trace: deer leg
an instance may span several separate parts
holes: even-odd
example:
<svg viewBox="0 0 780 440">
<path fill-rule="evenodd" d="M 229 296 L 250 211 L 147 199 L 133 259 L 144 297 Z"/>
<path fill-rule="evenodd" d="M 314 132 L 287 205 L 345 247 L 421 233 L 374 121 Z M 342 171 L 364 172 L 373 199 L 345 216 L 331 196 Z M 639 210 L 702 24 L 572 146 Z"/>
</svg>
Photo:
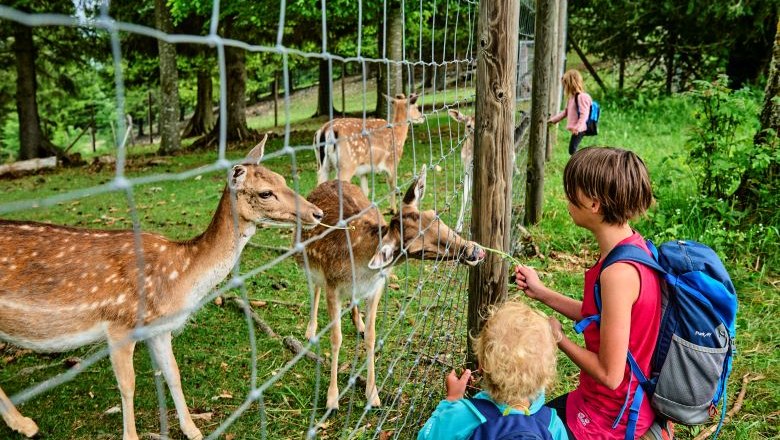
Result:
<svg viewBox="0 0 780 440">
<path fill-rule="evenodd" d="M 16 408 L 1 388 L 0 391 L 0 413 L 8 427 L 15 431 L 16 431 L 27 437 L 34 437 L 38 432 L 38 427 L 32 419 L 23 416 Z"/>
<path fill-rule="evenodd" d="M 368 197 L 369 195 L 369 189 L 367 176 L 368 175 L 364 174 L 360 176 L 361 188 L 364 194 Z"/>
<path fill-rule="evenodd" d="M 365 325 L 362 319 L 361 319 L 359 307 L 356 305 L 352 307 L 352 319 L 355 326 L 357 330 L 360 335 L 364 335 L 365 331 Z"/>
<path fill-rule="evenodd" d="M 390 188 L 391 213 L 396 214 L 398 210 L 396 198 L 397 186 L 397 177 L 395 172 L 390 172 L 388 176 L 388 184 Z"/>
<path fill-rule="evenodd" d="M 314 297 L 310 306 L 310 317 L 305 336 L 307 340 L 311 340 L 315 336 L 317 332 L 318 322 L 318 307 L 320 298 L 321 290 L 321 286 L 314 286 Z"/>
<path fill-rule="evenodd" d="M 133 398 L 134 400 L 135 374 L 133 364 L 133 354 L 135 346 L 135 341 L 129 338 L 129 332 L 125 332 L 118 337 L 109 336 L 110 354 L 110 358 L 120 391 L 122 403 L 123 425 L 123 440 L 138 440 L 138 436 L 136 431 Z"/>
<path fill-rule="evenodd" d="M 158 367 L 162 372 L 172 396 L 177 412 L 181 430 L 189 440 L 200 440 L 204 437 L 201 432 L 195 424 L 192 419 L 186 404 L 181 385 L 181 380 L 178 366 L 173 353 L 172 346 L 172 337 L 170 332 L 166 332 L 148 339 L 147 343 L 154 357 Z"/>
<path fill-rule="evenodd" d="M 338 380 L 337 376 L 339 367 L 339 353 L 342 340 L 340 317 L 341 305 L 338 291 L 330 286 L 326 286 L 326 293 L 329 317 L 333 324 L 330 337 L 331 345 L 331 372 L 326 405 L 327 409 L 332 410 L 338 409 L 339 405 L 338 399 L 339 397 Z"/>
<path fill-rule="evenodd" d="M 375 371 L 375 359 L 376 321 L 378 306 L 384 287 L 384 283 L 380 283 L 373 294 L 367 300 L 367 314 L 366 318 L 367 324 L 365 338 L 367 357 L 366 397 L 368 403 L 373 407 L 380 407 L 381 403 L 376 386 Z"/>
</svg>

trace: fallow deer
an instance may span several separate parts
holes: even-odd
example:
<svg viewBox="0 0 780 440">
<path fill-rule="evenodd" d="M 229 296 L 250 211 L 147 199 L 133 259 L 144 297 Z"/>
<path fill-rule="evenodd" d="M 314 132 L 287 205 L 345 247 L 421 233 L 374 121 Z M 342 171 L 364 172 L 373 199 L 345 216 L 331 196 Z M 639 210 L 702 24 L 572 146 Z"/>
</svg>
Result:
<svg viewBox="0 0 780 440">
<path fill-rule="evenodd" d="M 205 232 L 187 241 L 172 241 L 160 235 L 123 230 L 89 230 L 41 223 L 1 220 L 0 225 L 0 339 L 21 347 L 40 352 L 61 352 L 104 340 L 109 344 L 111 361 L 121 394 L 124 440 L 137 440 L 133 403 L 135 379 L 133 364 L 134 332 L 138 325 L 149 326 L 147 343 L 169 387 L 178 415 L 181 429 L 188 439 L 202 439 L 202 434 L 190 416 L 182 390 L 178 367 L 172 351 L 172 331 L 182 327 L 204 297 L 230 272 L 259 223 L 295 225 L 298 218 L 303 226 L 312 227 L 322 220 L 323 212 L 287 187 L 284 177 L 258 164 L 263 154 L 266 137 L 248 155 L 243 162 L 232 167 L 214 217 Z M 39 428 L 31 419 L 21 415 L 0 389 L 0 413 L 10 428 L 31 438 Z"/>
<path fill-rule="evenodd" d="M 314 144 L 318 167 L 318 184 L 328 181 L 331 169 L 336 170 L 336 179 L 350 182 L 354 175 L 360 176 L 361 187 L 365 195 L 369 196 L 367 174 L 383 172 L 388 174 L 387 182 L 390 188 L 391 200 L 391 209 L 394 213 L 397 209 L 396 204 L 397 168 L 403 154 L 403 150 L 409 129 L 409 122 L 420 123 L 425 119 L 416 103 L 418 96 L 413 94 L 406 98 L 402 93 L 393 98 L 385 97 L 390 102 L 392 110 L 392 119 L 390 123 L 384 119 L 340 118 L 326 123 L 314 134 Z"/>
<path fill-rule="evenodd" d="M 357 186 L 343 181 L 329 181 L 318 186 L 306 199 L 324 210 L 324 224 L 338 224 L 340 207 L 339 196 L 342 196 L 343 218 L 348 220 L 346 232 L 334 231 L 306 246 L 306 256 L 312 279 L 315 285 L 313 302 L 306 337 L 310 340 L 316 336 L 318 306 L 321 289 L 325 288 L 329 318 L 333 324 L 330 335 L 331 349 L 331 372 L 326 405 L 329 410 L 337 410 L 339 393 L 337 381 L 339 352 L 342 340 L 340 320 L 342 298 L 352 298 L 354 279 L 355 299 L 366 299 L 366 324 L 362 323 L 356 304 L 351 304 L 353 320 L 360 331 L 365 333 L 367 359 L 366 396 L 369 405 L 376 407 L 381 405 L 375 380 L 374 359 L 376 317 L 378 305 L 384 289 L 385 279 L 399 258 L 455 260 L 474 266 L 484 259 L 485 251 L 476 243 L 463 239 L 442 222 L 434 211 L 419 211 L 419 203 L 424 193 L 427 172 L 423 166 L 418 178 L 410 187 L 403 198 L 400 212 L 393 216 L 388 226 L 376 207 L 371 208 L 371 203 Z M 320 226 L 303 232 L 303 240 L 323 234 L 324 228 Z M 353 259 L 349 259 L 349 242 Z"/>
<path fill-rule="evenodd" d="M 470 202 L 469 197 L 469 193 L 472 184 L 473 166 L 474 142 L 475 120 L 474 116 L 466 115 L 455 109 L 449 109 L 448 113 L 452 119 L 464 124 L 465 128 L 464 138 L 462 142 L 461 157 L 461 161 L 464 172 L 463 187 L 463 196 L 461 200 L 461 205 L 457 222 L 455 228 L 456 233 L 461 233 L 464 224 L 465 210 L 466 204 Z M 512 153 L 512 160 L 515 165 L 515 171 L 520 172 L 519 164 L 515 160 L 515 155 L 524 139 L 525 135 L 530 124 L 530 118 L 526 111 L 519 111 L 520 124 L 514 130 L 514 141 L 515 147 Z"/>
<path fill-rule="evenodd" d="M 463 184 L 463 194 L 457 222 L 455 228 L 456 233 L 461 233 L 464 224 L 465 210 L 466 205 L 469 201 L 469 192 L 471 188 L 471 178 L 473 170 L 473 141 L 475 124 L 475 120 L 473 116 L 468 116 L 455 109 L 449 109 L 448 112 L 451 118 L 464 124 L 465 131 L 461 149 L 461 161 L 464 173 Z"/>
</svg>

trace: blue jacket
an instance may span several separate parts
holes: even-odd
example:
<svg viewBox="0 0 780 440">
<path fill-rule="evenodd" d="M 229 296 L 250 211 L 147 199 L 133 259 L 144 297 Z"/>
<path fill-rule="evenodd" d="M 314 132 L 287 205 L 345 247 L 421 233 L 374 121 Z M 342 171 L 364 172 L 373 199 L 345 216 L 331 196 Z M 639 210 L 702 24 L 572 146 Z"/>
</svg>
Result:
<svg viewBox="0 0 780 440">
<path fill-rule="evenodd" d="M 476 408 L 465 398 L 452 402 L 443 399 L 418 434 L 417 440 L 468 440 L 475 429 L 486 420 Z M 564 424 L 553 409 L 553 414 L 548 429 L 554 440 L 568 440 Z M 536 413 L 544 405 L 545 397 L 543 392 L 536 399 L 531 402 L 530 413 Z M 473 397 L 491 400 L 495 403 L 486 391 L 482 391 Z M 505 411 L 507 405 L 496 403 L 501 411 Z M 522 412 L 511 408 L 509 414 L 522 414 Z"/>
</svg>

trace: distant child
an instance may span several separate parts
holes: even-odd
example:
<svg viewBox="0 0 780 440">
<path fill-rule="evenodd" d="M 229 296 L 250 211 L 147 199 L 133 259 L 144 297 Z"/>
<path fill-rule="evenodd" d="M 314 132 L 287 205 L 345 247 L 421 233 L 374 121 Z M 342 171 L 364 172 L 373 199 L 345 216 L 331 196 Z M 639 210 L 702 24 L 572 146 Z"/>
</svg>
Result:
<svg viewBox="0 0 780 440">
<path fill-rule="evenodd" d="M 564 336 L 559 321 L 550 318 L 559 348 L 580 368 L 579 383 L 575 390 L 551 401 L 547 405 L 557 409 L 563 418 L 572 439 L 625 440 L 632 396 L 638 385 L 627 364 L 627 351 L 631 352 L 644 374 L 649 377 L 652 357 L 659 333 L 661 306 L 661 290 L 657 273 L 645 265 L 628 261 L 620 261 L 609 266 L 600 273 L 604 258 L 619 244 L 633 244 L 650 253 L 643 237 L 628 224 L 629 220 L 645 213 L 654 201 L 646 164 L 634 153 L 623 149 L 589 147 L 576 152 L 569 160 L 564 171 L 564 188 L 568 203 L 568 211 L 575 224 L 590 231 L 599 247 L 600 257 L 584 274 L 583 301 L 568 297 L 546 287 L 533 268 L 519 266 L 515 269 L 517 284 L 529 298 L 536 299 L 574 321 L 599 314 L 595 299 L 595 284 L 600 278 L 601 320 L 589 322 L 583 331 L 585 348 Z M 640 405 L 635 437 L 645 434 L 653 424 L 655 416 L 647 398 Z"/>
<path fill-rule="evenodd" d="M 447 397 L 437 407 L 418 435 L 417 440 L 446 440 L 469 439 L 480 430 L 484 438 L 495 438 L 495 430 L 508 426 L 534 433 L 545 439 L 568 440 L 562 421 L 554 411 L 544 406 L 545 388 L 552 383 L 556 375 L 556 346 L 548 319 L 522 302 L 510 301 L 489 310 L 489 316 L 478 337 L 473 339 L 474 346 L 482 376 L 483 390 L 470 399 L 464 398 L 465 390 L 471 376 L 471 370 L 466 370 L 459 379 L 453 369 L 446 379 Z"/>
<path fill-rule="evenodd" d="M 580 143 L 585 135 L 587 127 L 587 121 L 591 110 L 592 98 L 584 89 L 583 79 L 579 71 L 573 69 L 565 72 L 561 80 L 567 100 L 566 108 L 558 114 L 551 117 L 547 123 L 557 123 L 566 117 L 567 123 L 566 129 L 572 133 L 569 145 L 569 152 L 571 156 L 576 152 Z"/>
</svg>

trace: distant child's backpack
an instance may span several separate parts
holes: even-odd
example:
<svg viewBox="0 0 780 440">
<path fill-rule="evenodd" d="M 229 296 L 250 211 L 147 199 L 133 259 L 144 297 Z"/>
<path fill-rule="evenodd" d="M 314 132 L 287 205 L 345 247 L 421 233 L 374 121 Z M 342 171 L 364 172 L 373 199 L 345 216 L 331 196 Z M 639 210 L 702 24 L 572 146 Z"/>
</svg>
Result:
<svg viewBox="0 0 780 440">
<path fill-rule="evenodd" d="M 653 255 L 652 259 L 642 248 L 632 245 L 619 245 L 605 257 L 601 270 L 618 261 L 633 261 L 651 267 L 663 275 L 662 290 L 662 313 L 659 335 L 654 352 L 651 377 L 646 378 L 629 351 L 627 361 L 633 374 L 640 383 L 631 399 L 627 400 L 617 419 L 622 416 L 626 406 L 631 402 L 626 439 L 633 439 L 640 406 L 645 392 L 649 395 L 656 414 L 677 423 L 692 425 L 707 423 L 717 410 L 717 404 L 722 403 L 718 433 L 725 414 L 727 380 L 731 372 L 734 345 L 737 304 L 736 292 L 725 267 L 712 249 L 695 241 L 672 241 L 664 243 L 657 250 L 651 241 L 646 242 Z M 599 314 L 578 323 L 575 328 L 579 333 L 592 322 L 598 322 Z M 595 289 L 596 306 L 601 310 L 600 288 L 598 280 Z"/>
<path fill-rule="evenodd" d="M 489 400 L 478 398 L 468 399 L 476 409 L 487 419 L 472 432 L 470 440 L 553 440 L 548 428 L 552 417 L 552 410 L 545 406 L 535 413 L 529 415 L 517 414 L 511 414 L 503 415 L 495 404 Z"/>
<path fill-rule="evenodd" d="M 601 110 L 600 105 L 597 101 L 593 100 L 592 101 L 588 118 L 586 122 L 586 129 L 584 133 L 585 136 L 594 136 L 598 134 L 598 124 L 600 117 Z M 578 99 L 579 92 L 578 94 L 576 94 L 574 99 L 577 111 L 578 117 L 580 115 Z"/>
</svg>

